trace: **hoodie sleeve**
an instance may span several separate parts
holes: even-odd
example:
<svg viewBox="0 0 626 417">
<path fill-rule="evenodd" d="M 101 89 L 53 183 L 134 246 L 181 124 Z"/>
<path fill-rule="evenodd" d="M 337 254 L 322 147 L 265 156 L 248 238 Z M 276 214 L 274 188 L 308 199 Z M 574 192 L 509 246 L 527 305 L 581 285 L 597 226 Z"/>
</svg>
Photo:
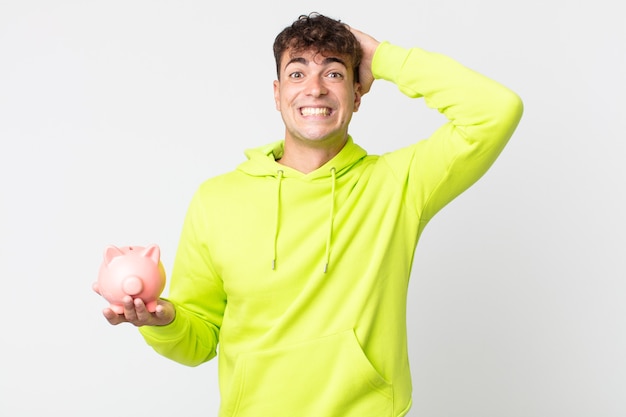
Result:
<svg viewBox="0 0 626 417">
<path fill-rule="evenodd" d="M 400 183 L 408 187 L 407 194 L 421 220 L 426 223 L 444 206 L 478 180 L 490 167 L 501 152 L 516 128 L 522 115 L 523 109 L 522 101 L 515 93 L 498 83 L 460 64 L 447 56 L 417 48 L 406 49 L 383 41 L 378 48 L 373 59 L 372 70 L 375 78 L 391 81 L 406 95 L 413 98 L 423 97 L 427 106 L 439 110 L 449 120 L 430 137 L 405 149 L 387 154 L 384 158 Z"/>
<path fill-rule="evenodd" d="M 226 304 L 226 298 L 222 281 L 214 270 L 205 236 L 210 236 L 206 210 L 210 203 L 207 199 L 207 193 L 203 193 L 201 188 L 194 196 L 190 204 L 186 215 L 172 272 L 168 300 L 173 303 L 176 309 L 175 321 L 166 326 L 141 326 L 140 331 L 147 343 L 160 354 L 180 363 L 190 366 L 196 366 L 209 360 L 216 356 L 219 333 Z"/>
</svg>

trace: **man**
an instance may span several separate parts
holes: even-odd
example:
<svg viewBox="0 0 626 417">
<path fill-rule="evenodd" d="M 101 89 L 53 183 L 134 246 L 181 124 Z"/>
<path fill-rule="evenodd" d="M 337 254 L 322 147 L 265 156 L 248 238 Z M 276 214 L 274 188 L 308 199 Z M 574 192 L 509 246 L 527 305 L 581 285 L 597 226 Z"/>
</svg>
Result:
<svg viewBox="0 0 626 417">
<path fill-rule="evenodd" d="M 126 298 L 124 314 L 118 315 L 106 308 L 104 315 L 112 325 L 127 321 L 139 327 L 147 342 L 162 355 L 189 366 L 201 365 L 219 353 L 220 416 L 255 417 L 357 417 L 406 415 L 412 403 L 406 332 L 406 298 L 414 251 L 424 226 L 439 210 L 479 179 L 496 159 L 517 126 L 523 110 L 518 96 L 499 84 L 468 69 L 449 58 L 416 48 L 406 49 L 384 42 L 322 15 L 301 16 L 276 37 L 274 48 L 278 77 L 274 84 L 275 102 L 285 124 L 284 140 L 245 152 L 248 159 L 235 170 L 202 183 L 189 205 L 171 277 L 169 297 L 150 315 L 141 299 Z M 428 105 L 442 111 L 449 120 L 427 140 L 381 156 L 368 155 L 348 135 L 348 123 L 375 79 L 389 80 L 409 97 L 423 97 Z"/>
</svg>

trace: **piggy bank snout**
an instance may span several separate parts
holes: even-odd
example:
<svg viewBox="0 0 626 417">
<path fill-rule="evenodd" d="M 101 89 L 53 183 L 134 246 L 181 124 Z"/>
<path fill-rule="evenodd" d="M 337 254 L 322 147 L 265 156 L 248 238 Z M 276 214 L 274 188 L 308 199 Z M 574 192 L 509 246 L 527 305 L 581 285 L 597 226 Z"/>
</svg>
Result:
<svg viewBox="0 0 626 417">
<path fill-rule="evenodd" d="M 123 280 L 122 285 L 123 291 L 127 294 L 133 296 L 138 294 L 143 291 L 143 283 L 142 279 L 136 276 L 129 276 Z"/>
</svg>

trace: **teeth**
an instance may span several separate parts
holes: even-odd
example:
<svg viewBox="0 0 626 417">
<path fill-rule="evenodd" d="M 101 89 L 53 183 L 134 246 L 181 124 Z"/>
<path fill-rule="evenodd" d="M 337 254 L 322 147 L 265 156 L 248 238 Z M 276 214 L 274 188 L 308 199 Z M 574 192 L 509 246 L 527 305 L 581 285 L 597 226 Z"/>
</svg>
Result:
<svg viewBox="0 0 626 417">
<path fill-rule="evenodd" d="M 325 116 L 329 115 L 331 109 L 327 108 L 303 108 L 302 107 L 301 112 L 303 116 L 314 116 L 321 115 Z"/>
</svg>

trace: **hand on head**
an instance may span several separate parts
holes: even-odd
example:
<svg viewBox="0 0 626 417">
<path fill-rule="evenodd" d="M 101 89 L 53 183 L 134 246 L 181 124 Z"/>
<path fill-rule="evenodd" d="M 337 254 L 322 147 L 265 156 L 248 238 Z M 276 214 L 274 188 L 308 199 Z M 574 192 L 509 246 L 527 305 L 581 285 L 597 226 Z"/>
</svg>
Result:
<svg viewBox="0 0 626 417">
<path fill-rule="evenodd" d="M 371 86 L 374 80 L 374 77 L 371 70 L 373 57 L 376 50 L 380 43 L 380 42 L 369 35 L 354 28 L 350 27 L 350 31 L 354 34 L 356 38 L 359 42 L 363 51 L 363 57 L 359 69 L 359 81 L 361 86 L 360 93 L 363 95 L 370 91 Z"/>
</svg>

